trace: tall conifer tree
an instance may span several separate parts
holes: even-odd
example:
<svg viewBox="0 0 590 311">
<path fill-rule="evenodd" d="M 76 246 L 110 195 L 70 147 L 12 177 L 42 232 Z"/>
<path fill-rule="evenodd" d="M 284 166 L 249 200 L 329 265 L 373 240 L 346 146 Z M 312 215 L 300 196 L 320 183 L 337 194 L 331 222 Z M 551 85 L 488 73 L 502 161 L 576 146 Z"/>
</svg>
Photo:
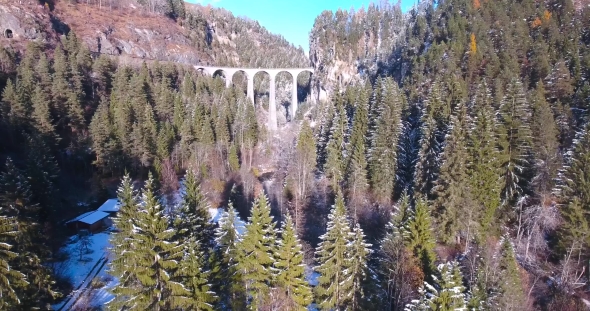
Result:
<svg viewBox="0 0 590 311">
<path fill-rule="evenodd" d="M 501 204 L 501 186 L 500 157 L 497 146 L 498 144 L 496 133 L 497 129 L 497 124 L 493 104 L 493 100 L 486 82 L 479 85 L 472 105 L 473 109 L 473 116 L 470 121 L 471 125 L 469 133 L 468 142 L 469 161 L 468 166 L 468 178 L 470 189 L 474 205 L 480 216 L 479 220 L 482 234 L 489 234 L 495 227 L 496 212 Z"/>
<path fill-rule="evenodd" d="M 431 191 L 438 176 L 440 165 L 440 154 L 444 145 L 440 138 L 445 136 L 446 129 L 441 128 L 445 123 L 444 103 L 442 102 L 440 86 L 436 82 L 431 88 L 428 99 L 423 102 L 421 117 L 420 136 L 420 149 L 416 165 L 414 179 L 414 193 L 427 196 L 427 198 L 431 198 Z"/>
<path fill-rule="evenodd" d="M 187 294 L 186 287 L 172 278 L 180 267 L 179 262 L 183 255 L 183 248 L 174 239 L 174 231 L 169 228 L 170 221 L 164 214 L 164 210 L 153 190 L 153 179 L 151 173 L 142 191 L 141 203 L 135 205 L 135 219 L 131 220 L 132 224 L 131 235 L 127 238 L 130 247 L 125 249 L 122 253 L 115 252 L 115 257 L 118 261 L 113 260 L 115 275 L 121 278 L 125 277 L 125 282 L 121 282 L 111 290 L 116 297 L 108 305 L 109 309 L 114 310 L 124 309 L 131 310 L 167 310 L 171 308 L 181 307 L 187 300 Z M 115 251 L 120 248 L 115 245 Z M 121 196 L 128 196 L 127 192 Z"/>
<path fill-rule="evenodd" d="M 186 238 L 193 237 L 201 247 L 200 251 L 204 254 L 213 246 L 214 236 L 214 226 L 209 220 L 210 218 L 208 201 L 202 193 L 194 171 L 189 169 L 185 175 L 184 184 L 184 191 L 180 207 L 180 214 L 175 225 L 180 235 Z"/>
<path fill-rule="evenodd" d="M 318 284 L 315 288 L 316 294 L 316 304 L 323 310 L 327 310 L 345 308 L 351 298 L 350 285 L 350 280 L 352 276 L 349 257 L 349 245 L 351 241 L 350 234 L 350 223 L 347 218 L 346 209 L 342 193 L 338 190 L 335 203 L 329 215 L 326 233 L 320 237 L 320 242 L 316 250 L 316 261 L 319 265 L 314 268 L 320 275 L 318 278 Z"/>
<path fill-rule="evenodd" d="M 357 86 L 355 94 L 355 110 L 352 125 L 352 130 L 346 152 L 347 157 L 344 173 L 344 177 L 346 181 L 347 193 L 349 199 L 349 203 L 354 209 L 353 218 L 357 223 L 357 208 L 362 202 L 365 193 L 368 187 L 366 151 L 368 128 L 368 81 L 365 85 Z"/>
<path fill-rule="evenodd" d="M 351 272 L 351 276 L 350 280 L 351 286 L 350 291 L 351 295 L 350 300 L 350 310 L 362 310 L 365 302 L 368 300 L 369 294 L 368 292 L 369 288 L 368 283 L 374 279 L 373 271 L 370 270 L 368 264 L 371 253 L 371 244 L 366 243 L 366 238 L 363 231 L 357 223 L 350 234 L 351 243 L 350 243 L 348 252 L 349 264 Z"/>
<path fill-rule="evenodd" d="M 501 155 L 501 162 L 503 182 L 502 198 L 505 204 L 513 203 L 528 190 L 528 181 L 526 174 L 530 174 L 531 162 L 530 156 L 531 144 L 530 115 L 531 113 L 529 104 L 526 98 L 522 84 L 519 79 L 514 78 L 511 82 L 504 98 L 501 103 L 499 115 L 500 115 L 500 130 L 499 143 Z"/>
<path fill-rule="evenodd" d="M 558 187 L 559 201 L 562 206 L 560 210 L 563 219 L 563 223 L 559 231 L 559 249 L 562 254 L 572 251 L 576 255 L 585 259 L 590 258 L 590 252 L 588 251 L 590 244 L 590 220 L 588 214 L 590 207 L 590 181 L 587 176 L 590 176 L 590 125 L 587 125 L 585 130 L 579 134 L 579 136 L 571 153 L 571 157 L 567 159 L 565 168 L 560 174 L 558 181 Z"/>
<path fill-rule="evenodd" d="M 467 117 L 466 108 L 463 103 L 459 103 L 456 108 L 456 112 L 451 118 L 451 130 L 446 140 L 447 140 L 442 157 L 442 164 L 440 168 L 440 174 L 433 189 L 435 199 L 436 213 L 439 215 L 438 220 L 440 228 L 441 237 L 447 242 L 451 243 L 454 241 L 460 242 L 461 236 L 465 238 L 467 243 L 472 238 L 474 229 L 472 227 L 477 221 L 476 210 L 472 210 L 470 189 L 467 174 L 467 164 L 468 159 L 466 142 L 467 134 Z"/>
<path fill-rule="evenodd" d="M 388 204 L 394 195 L 394 188 L 396 180 L 397 162 L 398 152 L 397 148 L 400 132 L 402 128 L 401 119 L 401 95 L 394 82 L 391 78 L 384 78 L 381 83 L 381 88 L 376 88 L 375 92 L 384 91 L 381 95 L 377 97 L 381 100 L 375 103 L 375 129 L 371 136 L 371 148 L 369 151 L 369 167 L 371 186 L 374 194 L 379 202 Z"/>
<path fill-rule="evenodd" d="M 344 155 L 346 134 L 348 127 L 348 122 L 344 102 L 344 97 L 342 94 L 336 93 L 334 97 L 334 116 L 330 130 L 330 137 L 326 149 L 326 162 L 324 168 L 325 174 L 331 181 L 332 189 L 336 189 L 342 180 L 344 172 L 344 163 L 346 155 Z"/>
<path fill-rule="evenodd" d="M 291 217 L 287 215 L 282 225 L 281 232 L 281 237 L 278 241 L 278 248 L 275 256 L 276 260 L 274 267 L 277 271 L 276 284 L 291 301 L 293 307 L 292 310 L 307 310 L 307 306 L 311 303 L 313 297 L 310 286 L 305 279 L 304 270 L 305 266 L 303 260 L 303 252 L 294 227 Z"/>
<path fill-rule="evenodd" d="M 406 245 L 412 251 L 414 256 L 419 260 L 423 272 L 427 277 L 434 272 L 434 263 L 436 259 L 436 256 L 434 252 L 436 241 L 432 231 L 432 217 L 426 199 L 422 198 L 418 198 L 415 203 L 414 210 L 408 221 L 407 234 L 408 235 Z"/>
<path fill-rule="evenodd" d="M 17 270 L 13 269 L 10 264 L 13 259 L 20 255 L 11 250 L 13 241 L 13 237 L 18 233 L 15 230 L 15 225 L 12 219 L 4 215 L 3 209 L 0 205 L 0 309 L 7 310 L 16 309 L 20 302 L 20 300 L 17 294 L 16 288 L 28 285 L 25 275 Z"/>
<path fill-rule="evenodd" d="M 40 224 L 39 205 L 33 202 L 30 185 L 28 179 L 14 164 L 9 157 L 6 162 L 6 170 L 0 176 L 0 206 L 4 206 L 4 215 L 12 218 L 14 225 L 18 230 L 14 233 L 12 251 L 19 254 L 11 263 L 12 269 L 16 269 L 27 276 L 28 282 L 25 286 L 17 287 L 17 293 L 21 301 L 21 309 L 33 309 L 41 307 L 45 303 L 60 295 L 52 288 L 55 283 L 50 269 L 42 264 L 51 256 L 48 246 L 49 238 L 43 234 Z"/>
<path fill-rule="evenodd" d="M 244 286 L 245 282 L 243 278 L 242 270 L 238 266 L 239 251 L 238 246 L 242 234 L 245 229 L 231 201 L 227 206 L 227 211 L 224 211 L 218 222 L 218 226 L 215 232 L 215 241 L 216 243 L 211 261 L 212 263 L 212 277 L 214 280 L 214 287 L 220 299 L 219 306 L 233 309 L 234 310 L 242 310 L 246 308 L 246 292 Z"/>
<path fill-rule="evenodd" d="M 275 275 L 271 269 L 272 265 L 275 261 L 276 244 L 275 225 L 270 214 L 270 205 L 266 195 L 263 191 L 256 199 L 251 210 L 251 214 L 244 234 L 238 245 L 238 266 L 243 276 L 249 296 L 251 297 L 249 308 L 255 310 L 268 298 L 269 290 L 273 283 Z"/>
</svg>

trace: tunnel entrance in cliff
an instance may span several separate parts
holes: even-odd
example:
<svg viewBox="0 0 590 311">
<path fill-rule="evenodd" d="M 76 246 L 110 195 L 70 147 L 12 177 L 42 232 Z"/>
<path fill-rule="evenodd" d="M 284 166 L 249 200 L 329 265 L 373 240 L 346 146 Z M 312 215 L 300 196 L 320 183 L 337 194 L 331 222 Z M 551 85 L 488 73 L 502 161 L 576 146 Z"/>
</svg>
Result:
<svg viewBox="0 0 590 311">
<path fill-rule="evenodd" d="M 6 29 L 4 33 L 4 35 L 5 37 L 10 39 L 13 38 L 13 33 L 11 29 Z"/>
</svg>

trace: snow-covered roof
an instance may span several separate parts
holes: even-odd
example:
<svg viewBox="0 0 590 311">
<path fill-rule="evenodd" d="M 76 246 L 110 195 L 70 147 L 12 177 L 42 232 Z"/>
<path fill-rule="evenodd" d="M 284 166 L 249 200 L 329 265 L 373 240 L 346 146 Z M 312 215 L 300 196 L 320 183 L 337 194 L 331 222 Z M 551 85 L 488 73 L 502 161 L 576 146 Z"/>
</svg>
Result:
<svg viewBox="0 0 590 311">
<path fill-rule="evenodd" d="M 114 199 L 109 199 L 98 208 L 97 211 L 110 212 L 118 212 L 120 208 L 120 205 L 117 199 L 116 198 Z"/>
<path fill-rule="evenodd" d="M 77 221 L 89 215 L 90 214 L 94 213 L 94 211 L 89 211 L 91 212 L 87 212 L 78 216 L 77 217 L 66 222 L 66 224 L 69 223 Z"/>
<path fill-rule="evenodd" d="M 109 213 L 104 212 L 100 211 L 96 211 L 92 212 L 83 218 L 79 219 L 77 220 L 79 221 L 88 224 L 93 224 L 109 216 Z"/>
</svg>

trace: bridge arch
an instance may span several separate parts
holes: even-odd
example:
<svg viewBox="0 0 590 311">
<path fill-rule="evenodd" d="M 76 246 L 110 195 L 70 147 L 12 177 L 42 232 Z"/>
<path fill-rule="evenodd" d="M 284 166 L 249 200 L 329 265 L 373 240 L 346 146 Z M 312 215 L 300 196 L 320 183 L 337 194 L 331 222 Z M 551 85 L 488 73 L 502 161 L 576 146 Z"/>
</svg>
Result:
<svg viewBox="0 0 590 311">
<path fill-rule="evenodd" d="M 211 75 L 213 79 L 214 78 L 223 77 L 226 87 L 227 87 L 231 86 L 233 74 L 233 72 L 230 72 L 226 69 L 222 68 L 218 68 L 214 69 Z"/>
<path fill-rule="evenodd" d="M 248 73 L 246 70 L 240 69 L 236 69 L 231 75 L 230 80 L 232 85 L 242 87 L 242 91 L 243 90 L 244 82 L 246 83 L 246 94 L 248 91 L 248 82 L 250 78 Z"/>
<path fill-rule="evenodd" d="M 286 113 L 285 117 L 289 123 L 292 119 L 293 121 L 296 112 L 297 88 L 297 84 L 296 73 L 292 70 L 285 69 L 281 70 L 277 70 L 275 74 L 276 74 L 276 80 L 282 80 L 286 78 L 291 81 L 291 95 L 290 99 L 287 104 L 279 100 L 278 104 L 284 106 Z"/>
<path fill-rule="evenodd" d="M 207 68 L 203 67 L 198 67 L 196 66 L 195 68 L 197 72 L 201 72 L 205 75 L 211 75 L 211 74 Z"/>
<path fill-rule="evenodd" d="M 262 73 L 268 74 L 270 79 L 269 92 L 268 126 L 270 130 L 276 130 L 278 125 L 277 122 L 276 99 L 276 86 L 275 84 L 277 75 L 282 72 L 286 72 L 290 74 L 293 82 L 292 85 L 291 110 L 289 113 L 290 116 L 296 116 L 298 101 L 298 83 L 299 75 L 303 72 L 308 72 L 313 75 L 313 68 L 278 68 L 274 69 L 258 68 L 241 68 L 219 67 L 209 67 L 196 65 L 194 70 L 201 71 L 213 77 L 223 76 L 225 81 L 226 87 L 230 87 L 233 82 L 234 77 L 237 72 L 242 72 L 245 74 L 247 81 L 247 95 L 251 102 L 254 103 L 254 78 L 257 74 Z"/>
</svg>

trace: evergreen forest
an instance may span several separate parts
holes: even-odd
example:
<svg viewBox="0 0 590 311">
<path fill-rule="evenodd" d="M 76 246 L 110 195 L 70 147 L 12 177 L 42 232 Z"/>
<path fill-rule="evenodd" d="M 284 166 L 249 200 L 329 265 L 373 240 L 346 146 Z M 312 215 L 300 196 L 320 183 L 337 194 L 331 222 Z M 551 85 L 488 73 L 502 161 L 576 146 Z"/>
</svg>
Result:
<svg viewBox="0 0 590 311">
<path fill-rule="evenodd" d="M 56 42 L 30 41 L 21 49 L 0 45 L 0 310 L 46 310 L 77 289 L 55 269 L 65 254 L 59 250 L 68 239 L 67 220 L 97 207 L 108 198 L 117 197 L 121 209 L 113 219 L 107 271 L 118 282 L 107 290 L 113 298 L 102 307 L 75 310 L 406 310 L 588 310 L 590 297 L 590 7 L 582 0 L 442 0 L 419 2 L 407 12 L 387 0 L 364 8 L 321 12 L 310 31 L 309 61 L 283 39 L 267 32 L 256 22 L 227 16 L 225 10 L 212 13 L 230 29 L 257 29 L 274 43 L 267 49 L 243 38 L 239 45 L 240 63 L 226 55 L 220 56 L 218 66 L 273 67 L 314 67 L 314 75 L 298 77 L 300 109 L 296 116 L 284 116 L 277 131 L 267 129 L 268 78 L 257 79 L 255 103 L 248 98 L 241 79 L 228 88 L 222 76 L 212 77 L 180 62 L 148 60 L 137 63 L 120 62 L 116 56 L 94 53 L 73 30 Z M 183 1 L 137 0 L 149 14 L 160 14 L 188 28 L 198 48 L 213 53 L 205 15 L 185 9 Z"/>
</svg>

